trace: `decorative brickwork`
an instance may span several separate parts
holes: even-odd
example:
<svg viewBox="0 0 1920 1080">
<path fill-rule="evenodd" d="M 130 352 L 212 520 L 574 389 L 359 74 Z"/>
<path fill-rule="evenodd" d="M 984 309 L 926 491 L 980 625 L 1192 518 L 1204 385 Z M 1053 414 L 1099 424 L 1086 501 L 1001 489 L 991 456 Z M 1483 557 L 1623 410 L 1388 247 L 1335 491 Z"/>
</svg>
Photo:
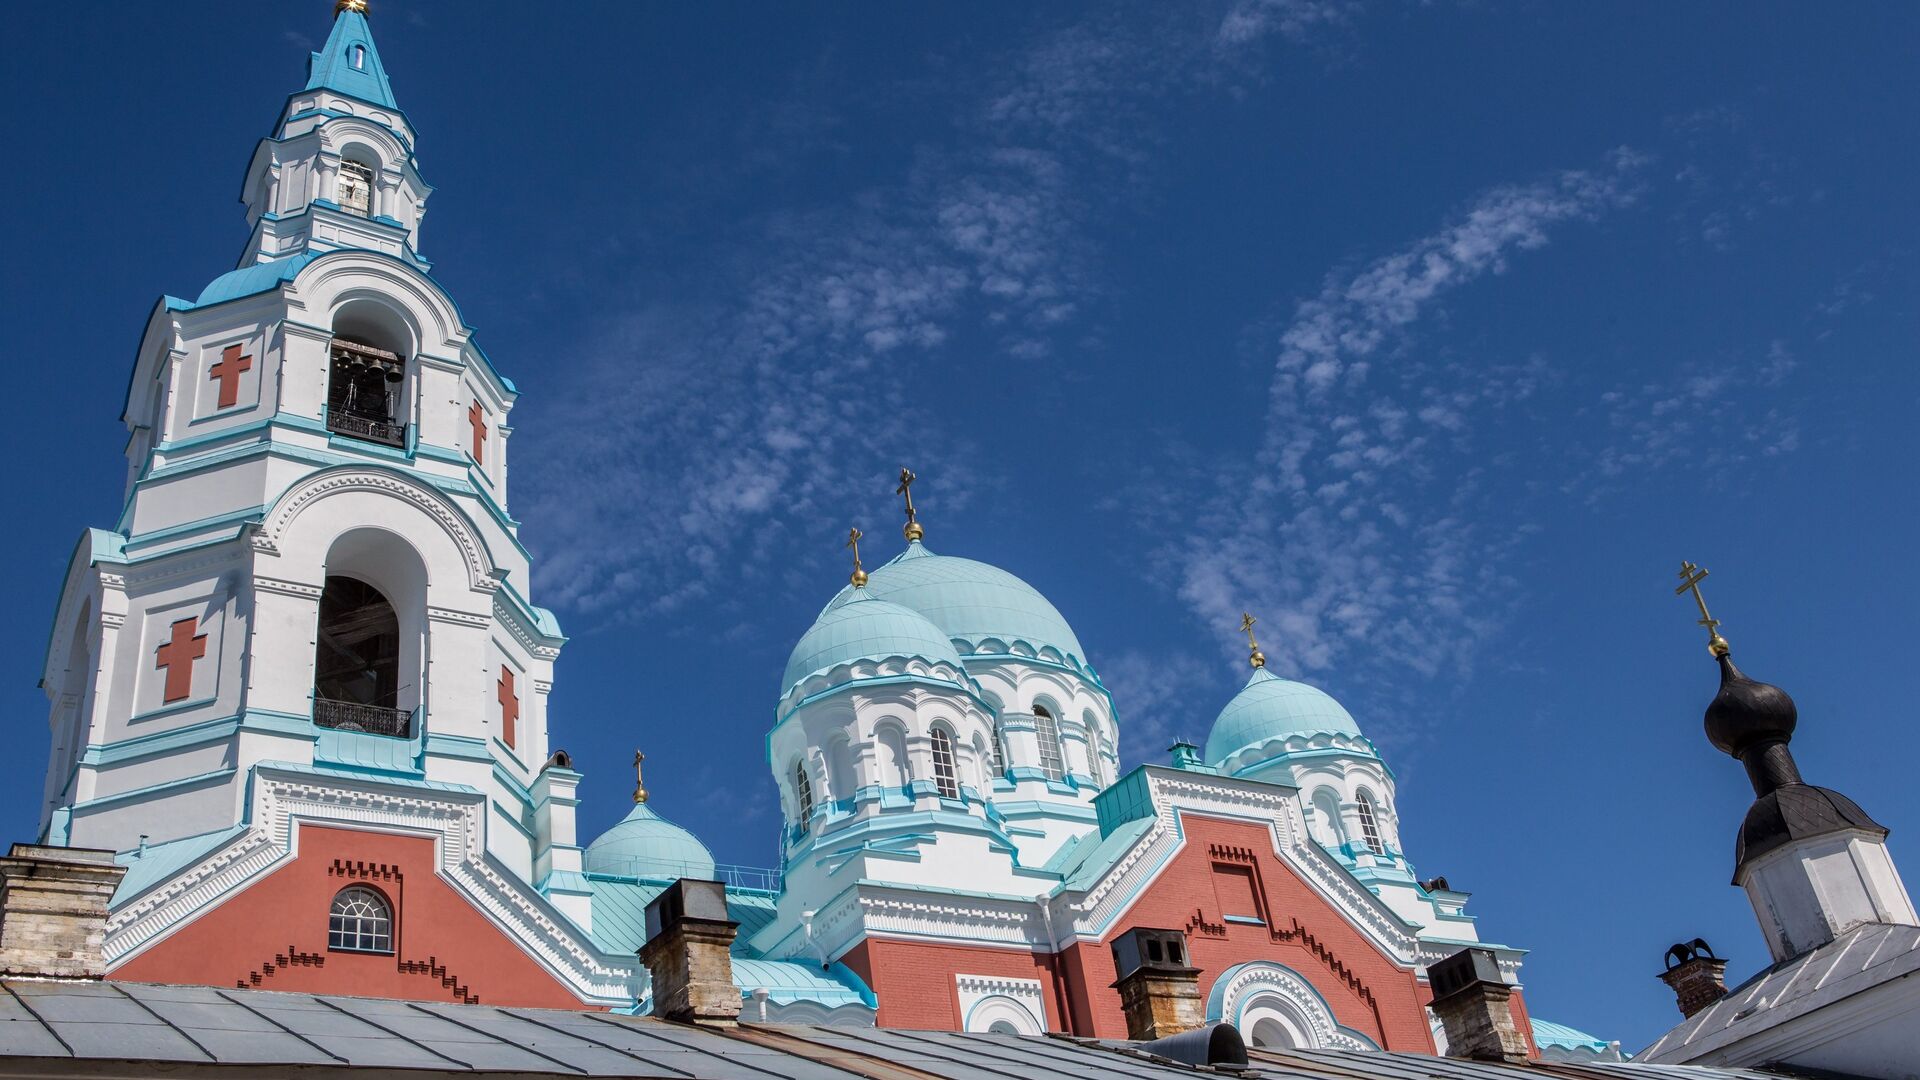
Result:
<svg viewBox="0 0 1920 1080">
<path fill-rule="evenodd" d="M 257 988 L 282 969 L 293 967 L 323 968 L 327 959 L 324 954 L 304 952 L 291 945 L 251 971 L 244 977 L 236 981 L 236 987 L 240 989 Z"/>
<path fill-rule="evenodd" d="M 471 1004 L 481 1004 L 480 996 L 471 992 L 470 988 L 451 975 L 446 967 L 440 964 L 437 957 L 429 957 L 427 961 L 411 960 L 401 960 L 397 966 L 402 974 L 425 975 L 439 982 L 443 988 L 451 992 L 452 1000 L 458 1003 Z"/>
</svg>

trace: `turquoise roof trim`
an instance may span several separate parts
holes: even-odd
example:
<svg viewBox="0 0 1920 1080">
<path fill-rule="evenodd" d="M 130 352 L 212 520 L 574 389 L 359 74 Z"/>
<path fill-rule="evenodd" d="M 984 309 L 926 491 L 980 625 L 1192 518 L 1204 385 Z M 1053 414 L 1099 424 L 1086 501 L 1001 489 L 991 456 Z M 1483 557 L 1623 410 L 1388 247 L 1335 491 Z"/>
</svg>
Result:
<svg viewBox="0 0 1920 1080">
<path fill-rule="evenodd" d="M 1221 710 L 1208 737 L 1204 754 L 1206 761 L 1216 767 L 1237 752 L 1289 735 L 1331 733 L 1361 736 L 1361 731 L 1351 715 L 1335 699 L 1313 686 L 1277 677 L 1263 667 L 1255 670 L 1245 687 Z"/>
<path fill-rule="evenodd" d="M 1531 1022 L 1535 1046 L 1540 1049 L 1588 1050 L 1598 1054 L 1607 1053 L 1612 1047 L 1610 1043 L 1573 1028 L 1532 1017 Z"/>
<path fill-rule="evenodd" d="M 1049 647 L 1067 657 L 1074 666 L 1086 668 L 1086 657 L 1079 640 L 1057 608 L 1029 584 L 1009 572 L 975 560 L 935 554 L 916 540 L 901 554 L 871 574 L 866 591 L 879 598 L 917 611 L 951 638 L 976 644 L 989 638 L 1010 644 L 1021 641 L 1037 652 Z"/>
<path fill-rule="evenodd" d="M 366 18 L 361 12 L 343 11 L 337 15 L 328 39 L 321 51 L 311 54 L 307 90 L 326 89 L 390 108 L 397 108 L 392 89 L 377 50 Z"/>
<path fill-rule="evenodd" d="M 796 645 L 782 675 L 782 697 L 808 677 L 847 663 L 903 657 L 950 664 L 958 672 L 965 668 L 947 635 L 920 613 L 879 598 L 866 589 L 850 589 L 830 603 Z"/>
<path fill-rule="evenodd" d="M 294 279 L 300 271 L 322 254 L 318 252 L 305 252 L 300 254 L 244 267 L 222 274 L 207 285 L 192 304 L 194 308 L 203 307 L 246 297 L 273 290 Z"/>
<path fill-rule="evenodd" d="M 220 848 L 247 830 L 248 825 L 240 824 L 224 829 L 119 853 L 115 857 L 115 861 L 127 870 L 117 887 L 109 906 L 113 908 L 128 902 L 156 886 L 165 882 Z"/>
</svg>

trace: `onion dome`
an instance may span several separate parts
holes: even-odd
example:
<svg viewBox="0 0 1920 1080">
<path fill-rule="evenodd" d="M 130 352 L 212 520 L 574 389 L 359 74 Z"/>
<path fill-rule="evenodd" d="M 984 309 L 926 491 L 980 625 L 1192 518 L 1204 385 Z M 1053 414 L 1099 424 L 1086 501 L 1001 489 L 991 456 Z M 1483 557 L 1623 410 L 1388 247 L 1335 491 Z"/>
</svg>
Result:
<svg viewBox="0 0 1920 1080">
<path fill-rule="evenodd" d="M 584 869 L 589 873 L 641 878 L 713 880 L 715 875 L 715 861 L 710 851 L 691 832 L 659 816 L 643 801 L 639 801 L 625 818 L 590 843 L 584 852 Z"/>
<path fill-rule="evenodd" d="M 806 678 L 852 662 L 912 659 L 949 664 L 957 671 L 965 670 L 948 636 L 925 616 L 912 609 L 878 598 L 872 588 L 852 587 L 835 598 L 796 645 L 789 658 L 782 679 L 782 697 Z"/>
<path fill-rule="evenodd" d="M 1007 571 L 971 559 L 937 555 L 915 539 L 902 554 L 871 573 L 866 591 L 874 596 L 919 612 L 947 637 L 984 652 L 1028 651 L 1039 657 L 1059 660 L 1077 669 L 1086 670 L 1085 652 L 1073 631 L 1056 607 L 1028 583 Z"/>
<path fill-rule="evenodd" d="M 1797 707 L 1784 689 L 1749 678 L 1735 666 L 1728 652 L 1716 652 L 1722 678 L 1719 691 L 1705 711 L 1705 733 L 1716 748 L 1742 761 L 1757 796 L 1743 821 L 1736 843 L 1736 881 L 1746 863 L 1796 840 L 1856 828 L 1884 837 L 1888 832 L 1845 794 L 1803 782 L 1788 745 L 1797 725 Z"/>
<path fill-rule="evenodd" d="M 1328 694 L 1310 685 L 1278 677 L 1260 665 L 1244 687 L 1218 714 L 1206 743 L 1205 759 L 1216 766 L 1239 752 L 1290 736 L 1329 733 L 1359 737 L 1361 731 L 1349 712 Z"/>
</svg>

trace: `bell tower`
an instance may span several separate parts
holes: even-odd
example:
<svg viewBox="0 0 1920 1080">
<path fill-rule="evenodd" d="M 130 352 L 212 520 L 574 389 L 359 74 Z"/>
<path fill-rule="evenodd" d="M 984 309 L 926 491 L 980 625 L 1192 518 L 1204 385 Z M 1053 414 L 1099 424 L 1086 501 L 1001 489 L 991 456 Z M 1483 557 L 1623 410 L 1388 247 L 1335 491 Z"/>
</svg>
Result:
<svg viewBox="0 0 1920 1080">
<path fill-rule="evenodd" d="M 236 266 L 187 298 L 164 296 L 149 313 L 126 399 L 128 481 L 120 520 L 82 535 L 65 577 L 44 672 L 53 735 L 40 832 L 45 842 L 139 853 L 263 822 L 263 769 L 302 790 L 304 820 L 367 821 L 344 791 L 376 788 L 472 792 L 484 800 L 484 853 L 563 909 L 586 909 L 572 822 L 574 774 L 549 744 L 546 704 L 563 639 L 554 615 L 531 600 L 529 558 L 508 505 L 508 465 L 516 387 L 495 368 L 418 250 L 429 187 L 418 170 L 415 129 L 399 107 L 361 0 L 339 0 L 330 34 L 249 163 L 241 194 L 250 231 Z"/>
</svg>

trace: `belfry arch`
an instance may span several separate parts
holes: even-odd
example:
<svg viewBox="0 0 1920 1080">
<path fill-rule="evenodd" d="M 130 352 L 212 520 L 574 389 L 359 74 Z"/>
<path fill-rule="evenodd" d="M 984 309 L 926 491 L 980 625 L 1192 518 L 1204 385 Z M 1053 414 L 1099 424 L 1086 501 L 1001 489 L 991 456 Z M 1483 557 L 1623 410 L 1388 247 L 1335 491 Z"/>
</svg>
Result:
<svg viewBox="0 0 1920 1080">
<path fill-rule="evenodd" d="M 423 703 L 427 624 L 427 570 L 418 553 L 403 538 L 380 529 L 362 528 L 341 533 L 328 551 L 315 631 L 314 720 L 321 727 L 399 737 L 413 735 L 413 720 Z"/>
</svg>

